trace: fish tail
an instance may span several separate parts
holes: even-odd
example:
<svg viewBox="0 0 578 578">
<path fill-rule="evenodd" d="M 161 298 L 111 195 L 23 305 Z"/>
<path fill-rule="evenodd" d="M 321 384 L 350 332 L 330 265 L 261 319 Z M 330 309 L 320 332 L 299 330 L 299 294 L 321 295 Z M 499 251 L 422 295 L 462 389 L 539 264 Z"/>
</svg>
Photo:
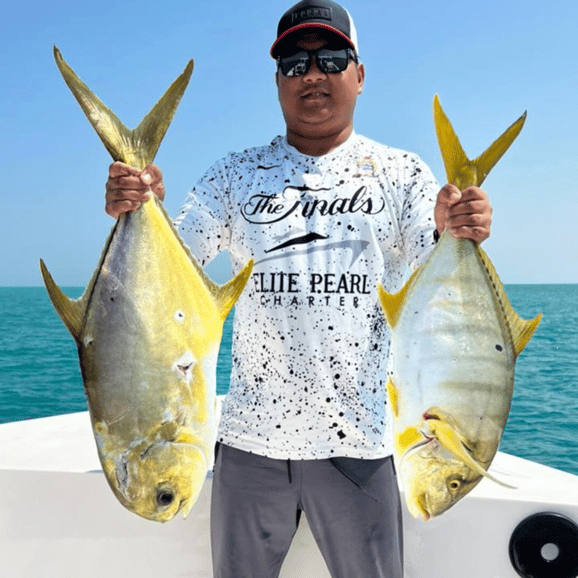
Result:
<svg viewBox="0 0 578 578">
<path fill-rule="evenodd" d="M 441 106 L 438 95 L 434 95 L 434 119 L 438 141 L 445 167 L 448 180 L 462 190 L 470 186 L 480 186 L 490 171 L 511 145 L 521 131 L 527 116 L 526 112 L 516 121 L 478 157 L 472 161 L 468 158 L 447 116 Z"/>
<path fill-rule="evenodd" d="M 137 168 L 141 169 L 150 164 L 153 160 L 187 86 L 193 69 L 193 60 L 190 60 L 182 74 L 177 78 L 154 107 L 135 129 L 128 129 L 98 98 L 80 79 L 65 61 L 55 45 L 54 56 L 58 67 L 66 83 L 70 89 L 90 122 L 98 134 L 105 147 L 115 161 L 119 161 Z"/>
</svg>

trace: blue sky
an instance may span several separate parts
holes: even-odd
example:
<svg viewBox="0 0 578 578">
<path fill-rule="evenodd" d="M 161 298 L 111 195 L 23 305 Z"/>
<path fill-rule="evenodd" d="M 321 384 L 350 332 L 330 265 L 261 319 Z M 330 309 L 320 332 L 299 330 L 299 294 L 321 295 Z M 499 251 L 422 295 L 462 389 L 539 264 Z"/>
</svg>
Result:
<svg viewBox="0 0 578 578">
<path fill-rule="evenodd" d="M 40 285 L 38 258 L 43 257 L 59 285 L 85 285 L 92 274 L 113 221 L 104 213 L 104 185 L 110 158 L 65 85 L 53 61 L 52 48 L 55 43 L 74 70 L 129 127 L 136 126 L 192 57 L 196 63 L 191 83 L 155 160 L 164 171 L 169 213 L 175 214 L 185 195 L 208 166 L 228 152 L 266 143 L 285 130 L 274 84 L 274 63 L 268 54 L 280 15 L 291 5 L 284 1 L 159 1 L 33 2 L 5 5 L 0 32 L 0 131 L 0 171 L 3 187 L 0 216 L 0 285 Z M 572 0 L 546 2 L 495 0 L 481 2 L 409 0 L 402 2 L 359 0 L 344 3 L 354 17 L 358 31 L 361 56 L 366 68 L 366 84 L 356 112 L 356 131 L 391 146 L 417 152 L 442 182 L 445 177 L 434 133 L 431 108 L 433 96 L 437 92 L 469 156 L 474 158 L 527 109 L 529 115 L 521 135 L 484 183 L 495 211 L 492 238 L 484 244 L 505 283 L 578 283 L 578 189 L 575 176 L 578 168 L 578 45 L 576 38 L 578 3 Z M 212 266 L 211 273 L 219 281 L 227 274 L 223 259 Z"/>
</svg>

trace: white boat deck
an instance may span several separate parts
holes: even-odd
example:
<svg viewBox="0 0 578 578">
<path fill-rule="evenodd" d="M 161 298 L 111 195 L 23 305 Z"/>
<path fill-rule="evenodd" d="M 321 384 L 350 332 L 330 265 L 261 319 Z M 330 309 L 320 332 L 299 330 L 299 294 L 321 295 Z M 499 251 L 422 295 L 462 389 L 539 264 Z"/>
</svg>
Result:
<svg viewBox="0 0 578 578">
<path fill-rule="evenodd" d="M 3 576 L 18 578 L 106 578 L 211 577 L 209 542 L 209 503 L 211 479 L 210 473 L 200 498 L 187 519 L 178 518 L 166 524 L 150 522 L 130 513 L 119 504 L 106 483 L 98 459 L 87 412 L 0 425 L 0 490 L 3 497 L 0 506 L 0 559 Z M 406 578 L 422 578 L 441 574 L 446 578 L 518 578 L 509 560 L 508 548 L 510 537 L 517 525 L 529 515 L 541 512 L 557 512 L 578 523 L 578 477 L 499 452 L 490 470 L 495 476 L 518 489 L 509 490 L 487 480 L 482 481 L 473 492 L 445 514 L 426 523 L 409 517 L 404 509 Z M 282 571 L 283 578 L 328 578 L 328 573 L 305 521 L 300 527 Z"/>
</svg>

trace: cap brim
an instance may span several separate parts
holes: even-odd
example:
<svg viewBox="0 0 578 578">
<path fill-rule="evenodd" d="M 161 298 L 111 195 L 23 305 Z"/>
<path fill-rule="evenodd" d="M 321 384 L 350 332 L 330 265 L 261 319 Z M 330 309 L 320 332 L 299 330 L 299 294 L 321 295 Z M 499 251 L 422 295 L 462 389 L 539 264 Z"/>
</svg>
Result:
<svg viewBox="0 0 578 578">
<path fill-rule="evenodd" d="M 307 28 L 314 28 L 328 30 L 345 40 L 350 46 L 352 48 L 357 51 L 357 48 L 349 37 L 335 28 L 326 24 L 314 22 L 310 22 L 297 25 L 289 29 L 279 36 L 273 44 L 270 50 L 270 55 L 275 59 L 278 57 L 275 51 L 279 44 L 291 34 L 299 30 Z"/>
</svg>

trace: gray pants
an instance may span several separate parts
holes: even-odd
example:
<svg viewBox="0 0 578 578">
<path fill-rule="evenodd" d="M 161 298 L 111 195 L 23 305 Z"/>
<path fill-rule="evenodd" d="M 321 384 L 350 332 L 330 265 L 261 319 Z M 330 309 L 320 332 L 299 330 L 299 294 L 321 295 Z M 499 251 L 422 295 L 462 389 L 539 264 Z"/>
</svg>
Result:
<svg viewBox="0 0 578 578">
<path fill-rule="evenodd" d="M 402 535 L 400 499 L 392 459 L 364 460 L 349 458 L 336 458 L 321 460 L 277 460 L 241 451 L 221 444 L 218 448 L 214 474 L 211 507 L 211 536 L 214 578 L 276 578 L 297 528 L 301 512 L 305 512 L 311 529 L 333 578 L 402 578 Z"/>
</svg>

